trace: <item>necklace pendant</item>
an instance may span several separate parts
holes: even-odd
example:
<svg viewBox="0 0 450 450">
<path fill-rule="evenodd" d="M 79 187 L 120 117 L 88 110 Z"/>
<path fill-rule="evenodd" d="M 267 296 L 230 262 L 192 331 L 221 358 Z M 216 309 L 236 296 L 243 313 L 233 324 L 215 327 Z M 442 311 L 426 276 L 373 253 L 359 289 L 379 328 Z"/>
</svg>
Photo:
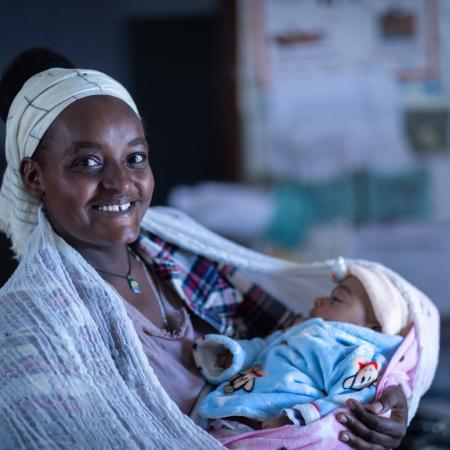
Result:
<svg viewBox="0 0 450 450">
<path fill-rule="evenodd" d="M 142 291 L 140 284 L 137 280 L 130 276 L 127 276 L 127 280 L 131 291 L 135 294 L 140 294 Z"/>
</svg>

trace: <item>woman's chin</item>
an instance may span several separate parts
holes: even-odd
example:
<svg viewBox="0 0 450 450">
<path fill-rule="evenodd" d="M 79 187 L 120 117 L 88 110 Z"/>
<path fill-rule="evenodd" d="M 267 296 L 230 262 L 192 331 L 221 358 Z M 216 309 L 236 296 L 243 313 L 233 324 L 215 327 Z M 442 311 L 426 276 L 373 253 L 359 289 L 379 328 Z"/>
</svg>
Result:
<svg viewBox="0 0 450 450">
<path fill-rule="evenodd" d="M 91 242 L 95 244 L 96 240 L 100 246 L 112 246 L 129 244 L 135 241 L 138 237 L 140 233 L 140 228 L 137 224 L 132 226 L 120 227 L 112 227 L 109 229 L 104 229 L 103 233 L 99 232 L 92 235 L 91 238 Z"/>
<path fill-rule="evenodd" d="M 140 229 L 138 228 L 134 230 L 129 230 L 129 232 L 125 233 L 118 238 L 119 239 L 112 241 L 118 245 L 128 245 L 134 243 L 138 238 L 140 233 Z"/>
</svg>

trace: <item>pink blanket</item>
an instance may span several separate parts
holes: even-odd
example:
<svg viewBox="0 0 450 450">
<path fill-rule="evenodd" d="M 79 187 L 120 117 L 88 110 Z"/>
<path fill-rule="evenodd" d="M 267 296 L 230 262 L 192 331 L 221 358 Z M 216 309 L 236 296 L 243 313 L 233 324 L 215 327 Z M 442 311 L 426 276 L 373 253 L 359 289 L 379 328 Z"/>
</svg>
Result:
<svg viewBox="0 0 450 450">
<path fill-rule="evenodd" d="M 292 450 L 303 449 L 316 450 L 349 449 L 350 447 L 337 439 L 338 433 L 346 428 L 335 420 L 335 414 L 346 409 L 339 409 L 320 420 L 303 427 L 287 426 L 238 434 L 235 432 L 222 430 L 214 432 L 214 436 L 218 439 L 229 449 L 268 450 Z M 414 326 L 406 336 L 402 344 L 392 358 L 377 388 L 377 396 L 389 386 L 396 384 L 401 385 L 408 398 L 411 393 L 418 357 L 418 348 Z"/>
</svg>

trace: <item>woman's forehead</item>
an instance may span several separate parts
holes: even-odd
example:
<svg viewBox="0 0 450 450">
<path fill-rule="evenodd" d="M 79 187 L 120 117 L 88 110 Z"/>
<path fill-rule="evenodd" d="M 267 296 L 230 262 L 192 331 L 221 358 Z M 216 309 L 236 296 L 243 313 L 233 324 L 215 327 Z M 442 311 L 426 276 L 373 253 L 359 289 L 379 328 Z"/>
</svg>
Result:
<svg viewBox="0 0 450 450">
<path fill-rule="evenodd" d="M 110 133 L 121 133 L 143 135 L 143 127 L 140 119 L 132 109 L 124 102 L 117 98 L 109 96 L 90 96 L 78 100 L 69 105 L 57 118 L 52 125 L 50 131 L 53 134 L 58 134 L 61 139 L 73 138 L 86 140 L 91 139 L 95 140 L 99 134 Z"/>
<path fill-rule="evenodd" d="M 111 115 L 123 115 L 135 118 L 140 121 L 138 117 L 131 107 L 124 101 L 116 97 L 105 95 L 95 95 L 82 98 L 75 101 L 62 111 L 58 118 L 69 118 L 73 119 L 79 117 L 79 119 L 83 119 L 93 117 L 97 117 L 98 112 L 107 112 Z"/>
</svg>

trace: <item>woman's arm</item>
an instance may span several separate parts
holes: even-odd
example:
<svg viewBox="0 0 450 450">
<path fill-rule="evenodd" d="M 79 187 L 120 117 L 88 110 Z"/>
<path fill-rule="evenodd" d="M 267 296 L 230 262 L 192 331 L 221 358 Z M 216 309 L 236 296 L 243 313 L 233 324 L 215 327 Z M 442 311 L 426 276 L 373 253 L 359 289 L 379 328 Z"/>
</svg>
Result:
<svg viewBox="0 0 450 450">
<path fill-rule="evenodd" d="M 348 431 L 344 431 L 339 434 L 339 439 L 345 442 L 353 448 L 363 450 L 379 450 L 390 449 L 398 447 L 406 433 L 407 427 L 408 408 L 407 401 L 402 389 L 398 386 L 391 386 L 385 390 L 375 402 L 364 406 L 358 402 L 350 399 L 347 404 L 352 414 L 337 413 L 337 420 L 348 428 Z M 381 417 L 380 415 L 390 410 L 390 417 Z"/>
</svg>

